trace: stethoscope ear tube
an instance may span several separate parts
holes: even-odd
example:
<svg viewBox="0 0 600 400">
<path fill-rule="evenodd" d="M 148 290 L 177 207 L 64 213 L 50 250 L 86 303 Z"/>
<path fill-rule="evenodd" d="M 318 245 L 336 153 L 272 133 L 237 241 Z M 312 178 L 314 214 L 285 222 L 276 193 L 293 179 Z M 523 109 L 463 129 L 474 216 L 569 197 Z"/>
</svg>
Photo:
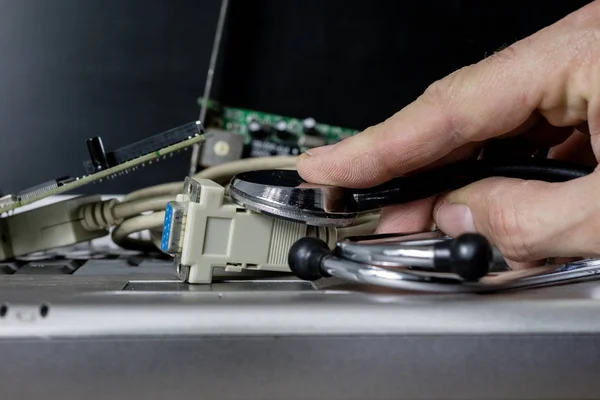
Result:
<svg viewBox="0 0 600 400">
<path fill-rule="evenodd" d="M 438 246 L 436 250 L 444 263 L 436 262 L 433 271 L 427 270 L 404 268 L 387 268 L 346 258 L 340 249 L 331 252 L 326 243 L 316 238 L 306 237 L 297 241 L 290 250 L 288 259 L 291 270 L 298 278 L 309 281 L 314 281 L 333 276 L 348 282 L 379 286 L 397 290 L 436 293 L 492 293 L 504 290 L 510 290 L 541 287 L 560 283 L 584 281 L 600 277 L 600 259 L 589 259 L 567 264 L 538 267 L 528 271 L 508 271 L 497 273 L 490 273 L 479 280 L 475 279 L 486 271 L 486 263 L 489 253 L 486 249 L 489 245 L 480 235 L 469 235 L 447 240 L 448 246 Z M 461 274 L 468 279 L 462 279 L 455 274 L 460 272 L 460 263 L 452 263 L 459 260 L 467 261 L 466 265 L 475 266 L 475 272 L 469 268 Z M 452 272 L 440 275 L 440 270 Z"/>
<path fill-rule="evenodd" d="M 427 263 L 420 263 L 420 268 L 430 272 L 441 273 L 451 273 L 457 275 L 465 281 L 474 282 L 488 274 L 493 262 L 493 253 L 492 246 L 482 235 L 474 233 L 468 233 L 453 239 L 439 242 L 433 245 L 433 251 L 427 252 Z M 332 276 L 331 271 L 338 270 L 340 276 L 347 276 L 345 271 L 339 271 L 339 265 L 344 263 L 348 266 L 352 265 L 353 269 L 360 268 L 361 264 L 351 260 L 345 260 L 337 256 L 324 241 L 313 237 L 305 237 L 298 240 L 290 249 L 288 255 L 288 263 L 293 274 L 302 280 L 313 281 Z M 379 266 L 365 264 L 364 269 L 371 272 Z M 336 260 L 334 269 L 333 265 L 332 260 Z"/>
</svg>

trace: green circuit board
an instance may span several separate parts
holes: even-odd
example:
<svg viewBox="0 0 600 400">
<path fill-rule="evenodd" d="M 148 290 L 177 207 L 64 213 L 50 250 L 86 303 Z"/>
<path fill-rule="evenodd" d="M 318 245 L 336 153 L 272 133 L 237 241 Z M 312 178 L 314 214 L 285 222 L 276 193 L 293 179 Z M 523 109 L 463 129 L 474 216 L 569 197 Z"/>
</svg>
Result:
<svg viewBox="0 0 600 400">
<path fill-rule="evenodd" d="M 157 162 L 178 152 L 183 151 L 198 143 L 204 141 L 205 137 L 200 131 L 194 131 L 197 123 L 193 122 L 171 130 L 179 135 L 179 137 L 171 137 L 171 141 L 164 141 L 165 132 L 125 147 L 129 154 L 134 154 L 133 158 L 106 167 L 97 171 L 72 178 L 67 177 L 59 179 L 54 179 L 40 184 L 21 192 L 0 197 L 0 214 L 13 210 L 17 208 L 51 196 L 69 192 L 80 187 L 93 182 L 101 182 L 105 179 L 112 179 L 149 164 Z"/>
<path fill-rule="evenodd" d="M 205 141 L 206 136 L 196 131 L 196 122 L 189 123 L 116 150 L 108 154 L 113 156 L 112 162 L 99 169 L 94 169 L 91 160 L 84 161 L 86 173 L 72 178 L 68 176 L 47 181 L 13 194 L 0 197 L 0 214 L 51 196 L 68 192 L 90 183 L 114 178 L 134 170 L 146 164 L 157 161 L 200 142 L 206 142 L 203 155 L 206 162 L 210 158 L 210 163 L 200 164 L 206 167 L 241 158 L 283 155 L 296 155 L 309 148 L 335 143 L 358 132 L 357 130 L 322 123 L 310 118 L 301 119 L 241 108 L 220 106 L 217 102 L 209 101 L 204 127 L 207 131 L 214 130 L 225 132 L 236 139 L 228 142 L 225 147 L 232 150 L 237 145 L 238 153 L 230 152 L 225 156 L 219 151 L 223 149 L 223 136 L 214 133 Z M 261 131 L 251 130 L 252 126 L 259 126 Z M 199 98 L 198 103 L 202 105 L 203 101 Z M 307 120 L 311 122 L 308 127 Z"/>
<path fill-rule="evenodd" d="M 266 130 L 271 130 L 271 134 L 266 137 L 267 133 L 261 139 L 276 143 L 286 144 L 292 146 L 296 144 L 300 152 L 314 145 L 331 144 L 358 133 L 358 130 L 323 123 L 313 120 L 314 125 L 308 133 L 305 125 L 306 119 L 290 117 L 242 108 L 223 106 L 213 100 L 209 101 L 205 126 L 209 128 L 217 128 L 243 136 L 245 145 L 250 144 L 254 137 L 248 126 L 253 122 L 257 122 Z M 281 136 L 281 131 L 276 128 L 283 122 L 285 129 L 285 135 Z M 203 98 L 198 98 L 198 104 L 201 108 L 204 103 Z"/>
</svg>

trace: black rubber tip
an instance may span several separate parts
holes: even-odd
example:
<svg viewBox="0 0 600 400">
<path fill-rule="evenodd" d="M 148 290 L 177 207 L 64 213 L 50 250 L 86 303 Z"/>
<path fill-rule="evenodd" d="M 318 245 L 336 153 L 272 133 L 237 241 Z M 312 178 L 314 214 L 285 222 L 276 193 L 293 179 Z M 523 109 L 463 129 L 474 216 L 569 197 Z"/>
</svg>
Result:
<svg viewBox="0 0 600 400">
<path fill-rule="evenodd" d="M 454 265 L 453 272 L 467 281 L 476 281 L 488 274 L 490 269 L 493 258 L 493 253 L 491 245 L 485 237 L 479 234 L 469 233 L 460 236 L 453 240 L 450 246 L 450 256 Z"/>
<path fill-rule="evenodd" d="M 311 237 L 304 237 L 295 242 L 290 249 L 288 255 L 288 263 L 293 274 L 302 280 L 313 281 L 330 276 L 323 272 L 321 268 L 322 261 L 324 257 L 331 255 L 331 251 L 325 242 L 319 239 Z"/>
<path fill-rule="evenodd" d="M 452 272 L 458 275 L 466 281 L 476 281 L 488 274 L 492 264 L 493 258 L 493 248 L 485 237 L 476 233 L 467 233 L 449 241 L 436 246 L 436 270 L 443 272 Z"/>
</svg>

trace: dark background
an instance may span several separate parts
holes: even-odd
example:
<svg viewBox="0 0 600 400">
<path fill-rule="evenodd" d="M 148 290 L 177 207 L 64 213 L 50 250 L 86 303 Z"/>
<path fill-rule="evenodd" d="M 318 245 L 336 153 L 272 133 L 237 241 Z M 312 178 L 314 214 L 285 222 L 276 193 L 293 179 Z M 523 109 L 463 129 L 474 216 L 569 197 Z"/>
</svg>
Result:
<svg viewBox="0 0 600 400">
<path fill-rule="evenodd" d="M 108 150 L 198 118 L 197 97 L 202 94 L 220 5 L 220 0 L 0 0 L 0 189 L 6 193 L 63 175 L 77 176 L 84 172 L 81 163 L 87 156 L 85 138 L 101 135 Z M 420 94 L 430 83 L 552 23 L 589 2 L 572 0 L 557 2 L 523 0 L 519 2 L 470 0 L 370 1 L 329 0 L 232 0 L 213 96 L 225 104 L 299 117 L 311 116 L 328 123 L 360 129 L 388 117 Z M 115 181 L 89 186 L 81 191 L 121 193 L 160 182 L 181 180 L 187 174 L 189 151 L 173 159 L 146 168 Z"/>
</svg>

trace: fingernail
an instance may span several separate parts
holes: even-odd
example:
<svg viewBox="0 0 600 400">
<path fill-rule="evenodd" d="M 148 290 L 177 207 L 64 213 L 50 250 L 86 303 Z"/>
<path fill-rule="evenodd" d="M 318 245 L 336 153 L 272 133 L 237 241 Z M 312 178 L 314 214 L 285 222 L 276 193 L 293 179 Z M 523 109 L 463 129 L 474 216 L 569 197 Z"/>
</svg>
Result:
<svg viewBox="0 0 600 400">
<path fill-rule="evenodd" d="M 326 145 L 321 147 L 317 147 L 312 149 L 307 150 L 306 153 L 310 156 L 315 156 L 323 154 L 331 150 L 335 145 L 336 144 L 329 144 L 331 145 Z"/>
<path fill-rule="evenodd" d="M 444 202 L 438 209 L 435 216 L 435 220 L 440 230 L 450 236 L 454 236 L 469 232 L 475 232 L 475 230 L 472 213 L 466 205 L 447 202 Z"/>
</svg>

